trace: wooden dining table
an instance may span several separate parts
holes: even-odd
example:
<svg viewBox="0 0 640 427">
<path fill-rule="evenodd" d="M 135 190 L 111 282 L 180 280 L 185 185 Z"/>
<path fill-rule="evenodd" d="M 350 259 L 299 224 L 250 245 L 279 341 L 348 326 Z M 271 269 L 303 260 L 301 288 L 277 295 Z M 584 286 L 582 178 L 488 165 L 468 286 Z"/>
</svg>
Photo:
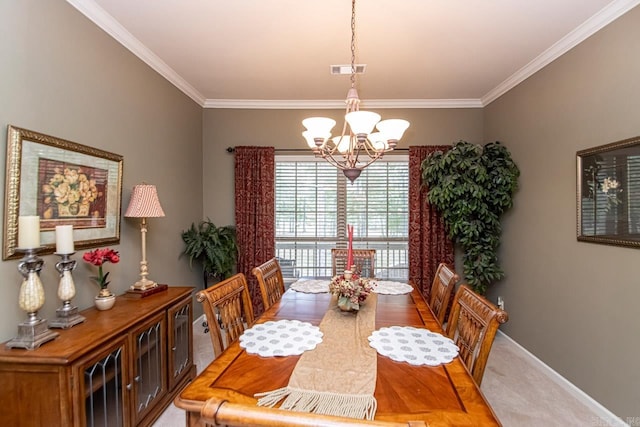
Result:
<svg viewBox="0 0 640 427">
<path fill-rule="evenodd" d="M 348 425 L 329 417 L 258 406 L 254 394 L 286 386 L 300 356 L 264 357 L 248 353 L 236 342 L 231 345 L 198 375 L 175 399 L 174 404 L 187 412 L 187 426 L 208 424 L 215 425 L 225 424 L 274 426 L 283 425 Z M 354 424 L 423 426 L 500 426 L 499 421 L 463 363 L 457 356 L 449 363 L 436 366 L 415 366 L 377 354 L 377 377 L 374 396 L 377 401 L 377 410 L 373 421 L 361 420 Z M 375 322 L 376 329 L 393 326 L 409 326 L 428 329 L 433 332 L 444 333 L 418 290 L 414 289 L 411 293 L 400 295 L 378 295 Z M 329 293 L 302 293 L 288 289 L 280 301 L 260 316 L 256 323 L 280 320 L 298 320 L 318 325 L 328 309 L 331 297 Z"/>
</svg>

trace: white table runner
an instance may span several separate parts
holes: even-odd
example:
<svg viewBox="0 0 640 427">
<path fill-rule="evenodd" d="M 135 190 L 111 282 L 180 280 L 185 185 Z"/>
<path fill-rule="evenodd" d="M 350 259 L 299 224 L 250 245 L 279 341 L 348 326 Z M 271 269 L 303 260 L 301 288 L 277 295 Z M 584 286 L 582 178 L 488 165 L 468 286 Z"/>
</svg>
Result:
<svg viewBox="0 0 640 427">
<path fill-rule="evenodd" d="M 452 361 L 458 354 L 459 349 L 452 340 L 437 333 L 424 329 L 409 327 L 392 326 L 382 328 L 373 332 L 369 337 L 370 346 L 376 349 L 378 353 L 399 362 L 406 362 L 412 365 L 424 365 L 435 366 Z"/>
<path fill-rule="evenodd" d="M 239 338 L 239 345 L 246 349 L 247 353 L 253 354 L 257 354 L 264 357 L 297 355 L 301 354 L 305 351 L 314 349 L 322 340 L 323 334 L 317 326 L 314 326 L 307 322 L 301 322 L 297 320 L 281 320 L 277 321 L 270 321 L 260 324 L 256 324 L 251 328 L 246 330 Z"/>
<path fill-rule="evenodd" d="M 390 295 L 397 295 L 406 294 L 412 292 L 413 288 L 409 284 L 394 281 L 372 280 L 373 288 L 374 293 Z M 301 279 L 290 285 L 290 289 L 291 289 L 297 292 L 308 293 L 325 293 L 329 292 L 329 285 L 330 281 L 326 279 Z"/>
<path fill-rule="evenodd" d="M 374 281 L 375 284 L 373 288 L 373 292 L 380 294 L 395 295 L 406 294 L 412 292 L 413 287 L 405 283 L 398 282 L 392 281 L 384 281 Z"/>
<path fill-rule="evenodd" d="M 290 289 L 298 292 L 307 293 L 329 293 L 329 285 L 330 281 L 326 279 L 301 279 L 290 285 Z"/>
</svg>

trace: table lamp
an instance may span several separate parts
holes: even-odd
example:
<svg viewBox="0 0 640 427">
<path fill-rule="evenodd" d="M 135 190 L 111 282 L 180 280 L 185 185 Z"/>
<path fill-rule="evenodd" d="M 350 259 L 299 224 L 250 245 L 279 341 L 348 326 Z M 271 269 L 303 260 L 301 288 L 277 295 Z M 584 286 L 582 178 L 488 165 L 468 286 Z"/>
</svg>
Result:
<svg viewBox="0 0 640 427">
<path fill-rule="evenodd" d="M 140 264 L 140 273 L 141 279 L 130 287 L 132 291 L 144 291 L 156 287 L 157 283 L 147 278 L 148 274 L 148 267 L 146 257 L 146 248 L 147 218 L 158 217 L 164 217 L 165 215 L 159 201 L 155 185 L 143 184 L 139 184 L 134 186 L 128 208 L 124 217 L 141 218 L 142 257 Z"/>
</svg>

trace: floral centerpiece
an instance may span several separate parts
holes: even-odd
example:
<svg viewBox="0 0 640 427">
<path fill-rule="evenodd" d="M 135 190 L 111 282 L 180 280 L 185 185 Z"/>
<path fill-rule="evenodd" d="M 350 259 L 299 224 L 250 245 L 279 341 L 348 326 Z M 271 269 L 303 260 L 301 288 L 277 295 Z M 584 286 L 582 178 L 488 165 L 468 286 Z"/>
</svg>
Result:
<svg viewBox="0 0 640 427">
<path fill-rule="evenodd" d="M 330 293 L 338 297 L 337 302 L 339 308 L 344 311 L 359 311 L 360 304 L 364 302 L 373 289 L 372 284 L 369 279 L 360 277 L 357 273 L 348 273 L 333 277 L 330 283 L 329 288 Z"/>
<path fill-rule="evenodd" d="M 105 273 L 103 271 L 103 264 L 107 262 L 118 263 L 120 259 L 118 251 L 108 248 L 98 249 L 84 253 L 83 258 L 84 261 L 98 267 L 98 275 L 91 278 L 96 281 L 100 288 L 99 297 L 107 297 L 112 295 L 108 288 L 109 283 L 108 278 L 109 272 Z"/>
</svg>

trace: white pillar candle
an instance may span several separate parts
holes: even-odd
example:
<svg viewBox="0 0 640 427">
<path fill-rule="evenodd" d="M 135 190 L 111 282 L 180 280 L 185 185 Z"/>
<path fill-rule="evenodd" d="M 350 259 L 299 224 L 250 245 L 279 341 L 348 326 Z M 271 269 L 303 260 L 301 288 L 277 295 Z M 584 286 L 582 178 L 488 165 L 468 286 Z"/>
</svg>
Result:
<svg viewBox="0 0 640 427">
<path fill-rule="evenodd" d="M 18 249 L 32 249 L 40 247 L 40 220 L 39 216 L 19 216 L 18 221 Z"/>
<path fill-rule="evenodd" d="M 74 252 L 73 225 L 61 225 L 55 227 L 56 231 L 56 253 L 61 254 L 70 254 Z"/>
</svg>

